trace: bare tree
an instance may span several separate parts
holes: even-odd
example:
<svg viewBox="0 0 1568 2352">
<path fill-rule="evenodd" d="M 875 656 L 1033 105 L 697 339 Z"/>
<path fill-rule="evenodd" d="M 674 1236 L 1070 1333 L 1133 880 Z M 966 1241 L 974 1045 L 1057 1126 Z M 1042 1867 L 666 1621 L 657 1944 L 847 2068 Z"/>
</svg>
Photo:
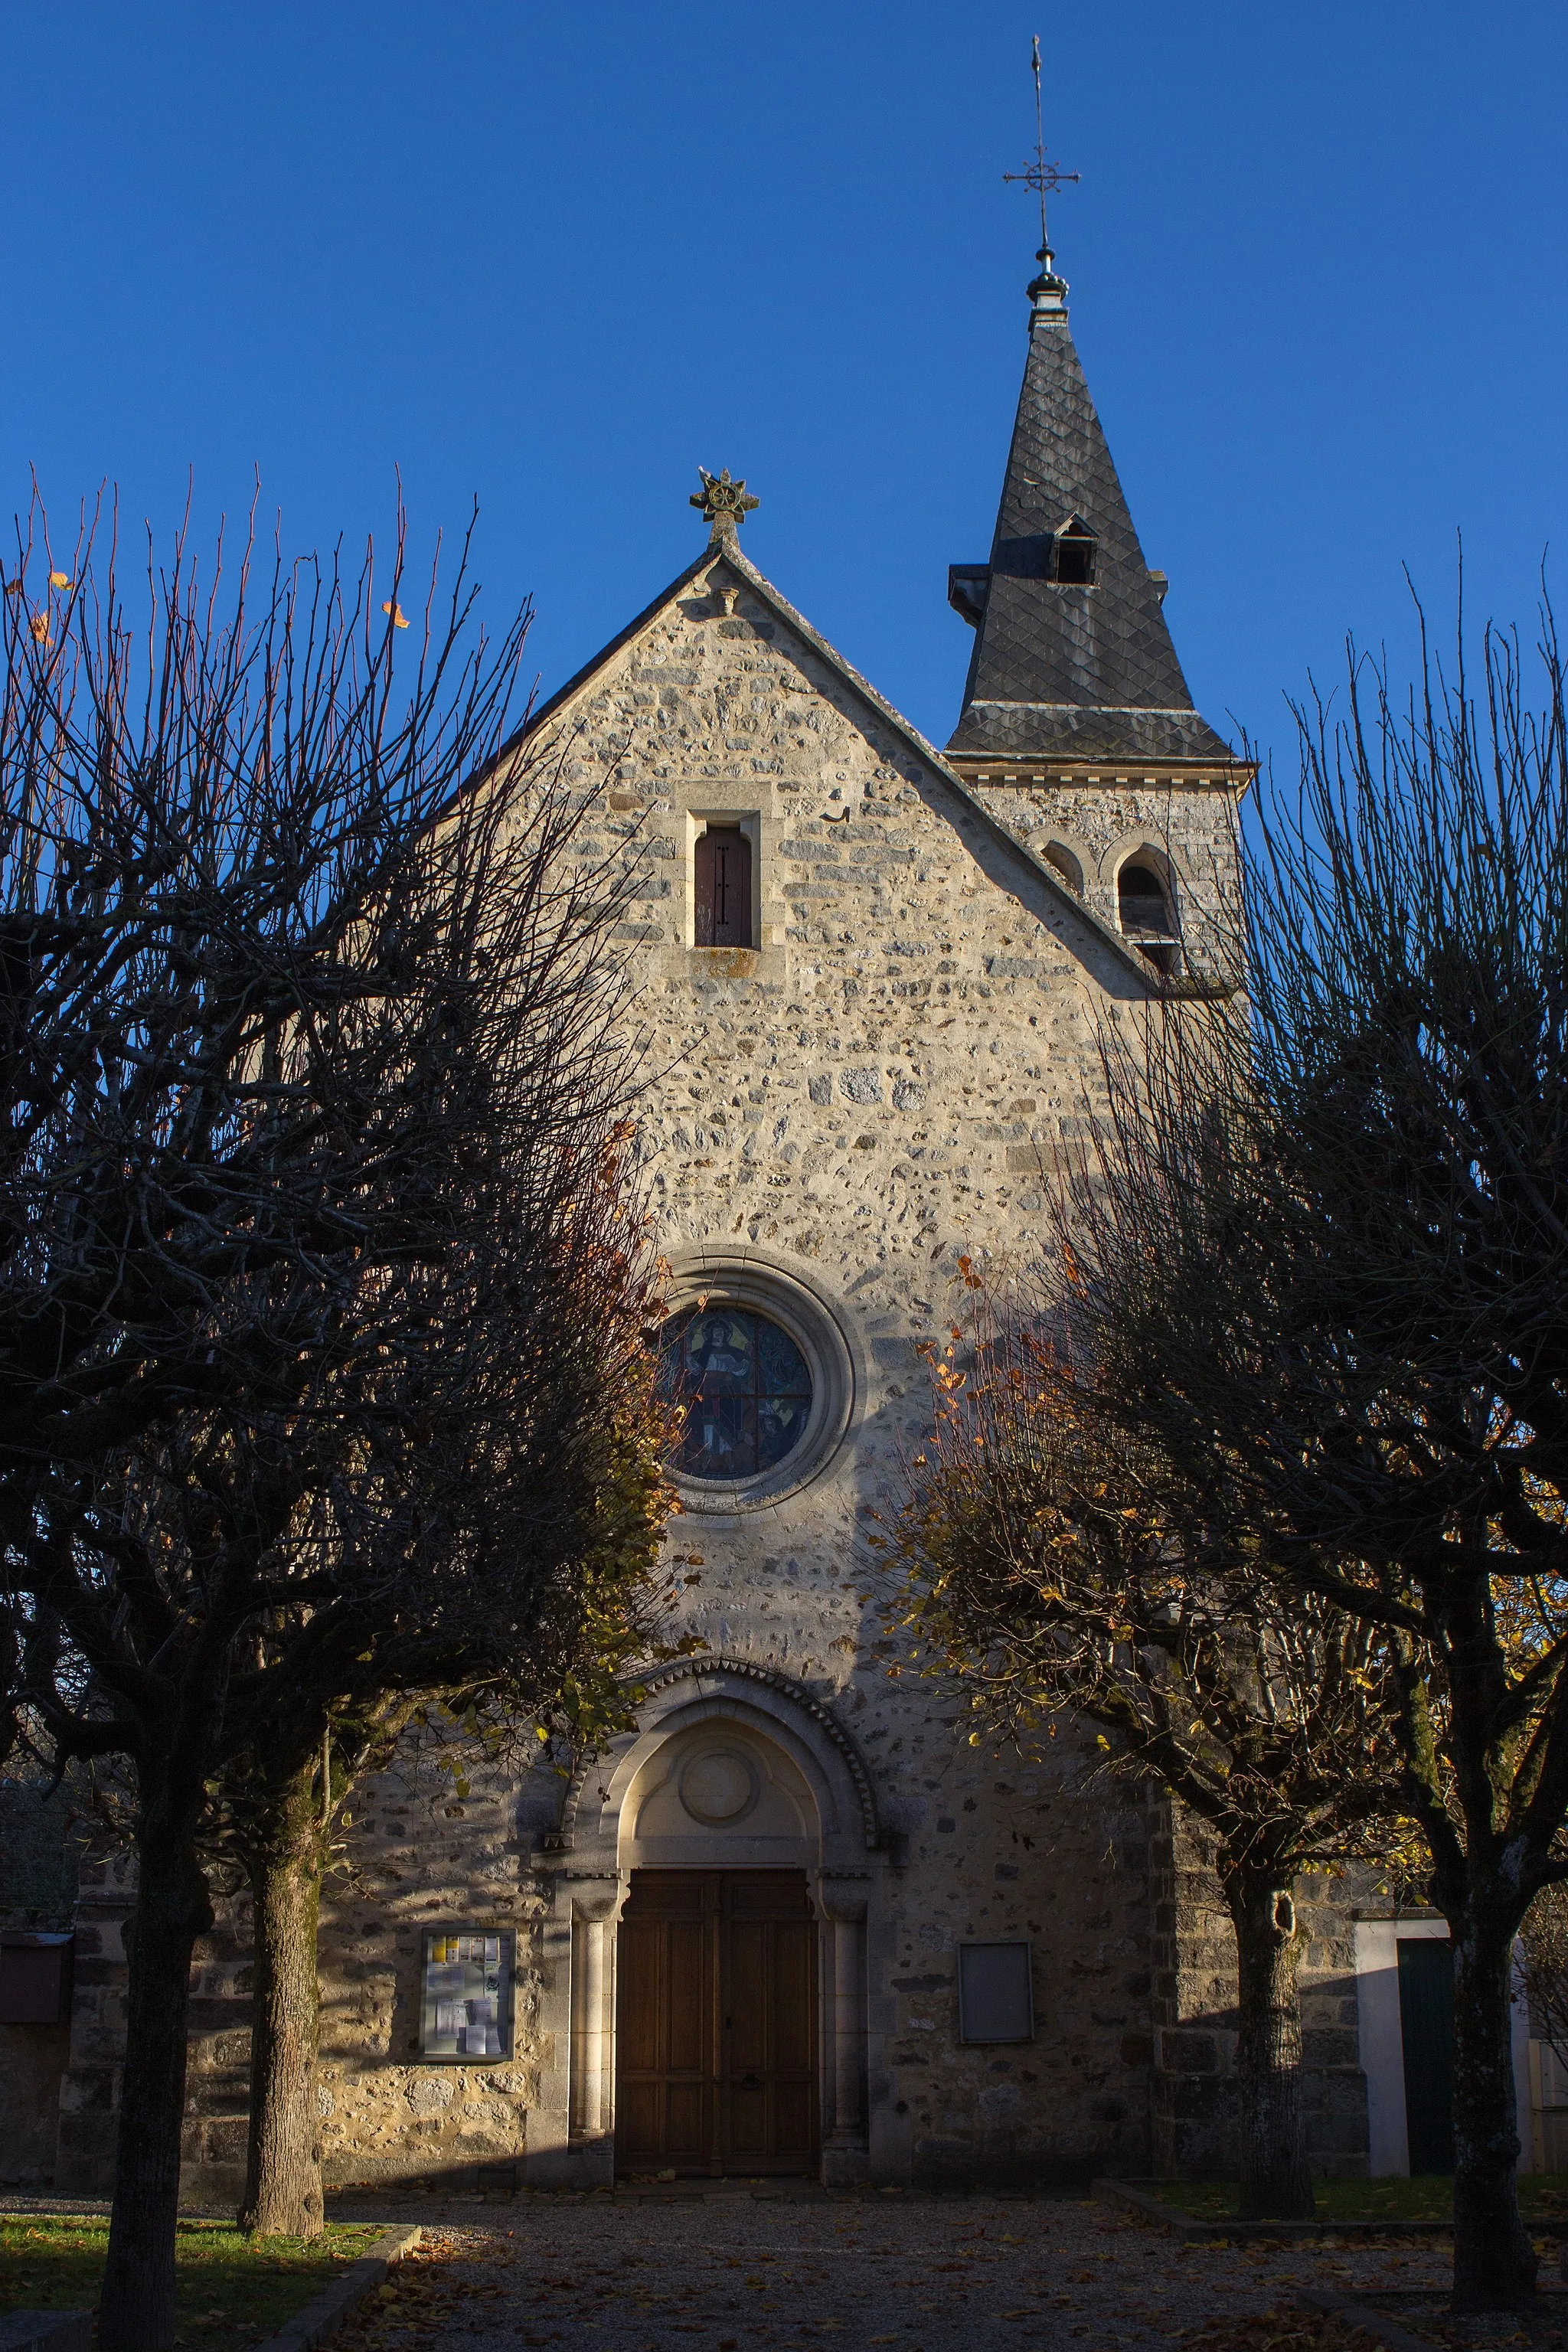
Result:
<svg viewBox="0 0 1568 2352">
<path fill-rule="evenodd" d="M 1065 1318 L 1001 1314 L 984 1301 L 973 1370 L 954 1364 L 960 1334 L 937 1363 L 937 1422 L 914 1465 L 896 1541 L 910 1577 L 912 1630 L 937 1667 L 965 1683 L 987 1728 L 1028 1744 L 1055 1730 L 1054 1717 L 1095 1724 L 1110 1770 L 1160 1786 L 1206 1824 L 1236 1937 L 1238 1987 L 1237 2080 L 1242 2218 L 1308 2218 L 1314 2204 L 1300 2101 L 1300 1932 L 1294 1894 L 1300 1874 L 1388 1848 L 1397 1772 L 1391 1675 L 1381 1637 L 1317 1600 L 1293 1593 L 1267 1574 L 1267 1534 L 1245 1508 L 1240 1486 L 1201 1496 L 1174 1460 L 1123 1431 L 1101 1407 L 1093 1373 L 1075 1367 Z"/>
<path fill-rule="evenodd" d="M 615 887 L 573 854 L 577 814 L 554 776 L 531 772 L 505 736 L 526 611 L 491 646 L 476 627 L 464 572 L 401 663 L 402 533 L 388 581 L 306 564 L 201 586 L 184 546 L 149 581 L 145 625 L 129 625 L 110 556 L 95 590 L 85 541 L 67 568 L 26 540 L 1 604 L 6 666 L 0 739 L 0 1542 L 13 1692 L 63 1759 L 121 1753 L 134 1774 L 139 1873 L 114 2206 L 100 2331 L 105 2352 L 151 2352 L 173 2340 L 174 2245 L 191 1948 L 211 1917 L 201 1857 L 216 1774 L 258 1729 L 237 1702 L 247 1677 L 322 1651 L 358 1612 L 366 1642 L 418 1540 L 395 1465 L 421 1390 L 454 1334 L 445 1318 L 478 1280 L 492 1315 L 544 1349 L 589 1275 L 571 1249 L 575 1174 L 605 1141 L 621 1087 L 613 1034 Z M 564 1286 L 507 1289 L 510 1246 L 497 1222 L 518 1213 Z M 479 1382 L 471 1425 L 448 1385 L 441 1444 L 481 1449 L 496 1401 Z M 595 1270 L 612 1294 L 605 1330 L 638 1289 L 635 1255 L 616 1250 Z M 453 1578 L 485 1538 L 471 1522 L 453 1529 Z"/>
<path fill-rule="evenodd" d="M 426 1272 L 415 1313 L 421 1335 L 389 1346 L 383 1322 L 371 1397 L 354 1396 L 303 1449 L 289 1430 L 251 1431 L 226 1446 L 216 1483 L 226 1497 L 239 1477 L 296 1494 L 295 1512 L 277 1549 L 279 1587 L 311 1568 L 312 1599 L 271 1612 L 248 1638 L 228 1685 L 215 1833 L 243 1858 L 253 1894 L 256 1967 L 247 2181 L 240 2219 L 258 2233 L 314 2234 L 323 2214 L 314 2084 L 317 2003 L 316 1918 L 341 1811 L 361 1775 L 386 1762 L 410 1714 L 440 1708 L 447 1719 L 533 1747 L 544 1732 L 591 1741 L 625 1720 L 624 1668 L 657 1647 L 661 1596 L 651 1573 L 669 1497 L 662 1467 L 665 1433 L 643 1331 L 655 1314 L 639 1221 L 612 1150 L 595 1167 L 561 1155 L 562 1200 L 542 1205 L 509 1181 L 506 1200 L 474 1221 L 479 1241 Z M 211 1471 L 176 1483 L 178 1500 L 211 1500 Z"/>
<path fill-rule="evenodd" d="M 1249 846 L 1247 999 L 1202 1013 L 1166 1008 L 1134 1054 L 1111 1050 L 1109 1131 L 1062 1203 L 1086 1272 L 1100 1394 L 1125 1433 L 1177 1461 L 1201 1498 L 1237 1493 L 1269 1539 L 1269 1572 L 1380 1632 L 1399 1675 L 1403 1799 L 1429 1851 L 1429 1894 L 1449 1921 L 1455 1961 L 1456 2302 L 1463 2308 L 1509 2307 L 1533 2295 L 1536 2261 L 1517 2210 L 1515 2098 L 1510 2047 L 1512 1946 L 1533 1897 L 1564 1873 L 1559 1841 L 1568 1802 L 1568 774 L 1563 664 L 1546 615 L 1543 702 L 1531 709 L 1516 646 L 1488 633 L 1478 702 L 1460 667 L 1450 685 L 1430 656 L 1405 709 L 1352 654 L 1343 721 L 1321 704 L 1301 712 L 1301 796 L 1266 795 Z"/>
</svg>

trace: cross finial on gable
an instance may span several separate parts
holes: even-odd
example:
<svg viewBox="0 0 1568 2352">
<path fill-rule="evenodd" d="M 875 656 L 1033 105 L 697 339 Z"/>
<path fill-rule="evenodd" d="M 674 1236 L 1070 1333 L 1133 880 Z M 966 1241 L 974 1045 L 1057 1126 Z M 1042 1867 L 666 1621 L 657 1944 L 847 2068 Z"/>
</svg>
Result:
<svg viewBox="0 0 1568 2352">
<path fill-rule="evenodd" d="M 727 467 L 716 477 L 701 467 L 698 467 L 703 485 L 702 492 L 691 495 L 689 504 L 701 509 L 710 523 L 710 544 L 736 532 L 746 513 L 760 506 L 760 499 L 746 492 L 744 480 L 732 480 Z"/>
</svg>

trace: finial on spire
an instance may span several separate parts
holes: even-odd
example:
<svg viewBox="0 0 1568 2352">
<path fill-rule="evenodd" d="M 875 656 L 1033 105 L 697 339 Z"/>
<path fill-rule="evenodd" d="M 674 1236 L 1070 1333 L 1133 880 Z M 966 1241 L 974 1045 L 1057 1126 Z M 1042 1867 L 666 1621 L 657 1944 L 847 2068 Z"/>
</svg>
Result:
<svg viewBox="0 0 1568 2352">
<path fill-rule="evenodd" d="M 1054 270 L 1047 221 L 1047 194 L 1069 183 L 1078 184 L 1081 175 L 1076 172 L 1067 172 L 1047 159 L 1044 148 L 1040 45 L 1037 34 L 1032 43 L 1032 63 L 1037 114 L 1037 159 L 1021 173 L 1004 173 L 1004 182 L 1025 184 L 1038 194 L 1042 242 L 1037 257 L 1042 270 L 1027 289 L 1037 315 L 1044 311 L 1062 311 L 1068 284 Z"/>
<path fill-rule="evenodd" d="M 735 534 L 745 515 L 761 505 L 757 496 L 746 493 L 744 478 L 733 482 L 727 466 L 717 478 L 700 465 L 699 471 L 703 486 L 701 492 L 690 495 L 689 503 L 703 511 L 710 525 L 710 544 L 719 543 L 723 538 Z"/>
</svg>

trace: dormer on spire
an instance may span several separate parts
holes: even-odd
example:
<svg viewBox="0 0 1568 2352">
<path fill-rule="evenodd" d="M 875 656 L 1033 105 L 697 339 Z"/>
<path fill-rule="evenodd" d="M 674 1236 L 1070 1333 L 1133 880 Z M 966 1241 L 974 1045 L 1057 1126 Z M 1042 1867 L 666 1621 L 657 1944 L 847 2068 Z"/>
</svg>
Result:
<svg viewBox="0 0 1568 2352">
<path fill-rule="evenodd" d="M 952 567 L 949 599 L 977 632 L 963 707 L 947 754 L 963 765 L 1029 762 L 1144 772 L 1174 767 L 1227 771 L 1235 756 L 1194 709 L 1162 607 L 1166 583 L 1148 567 L 1056 288 L 1047 285 L 1037 295 L 1022 387 L 988 564 Z"/>
<path fill-rule="evenodd" d="M 759 508 L 760 498 L 746 492 L 744 478 L 733 481 L 727 466 L 717 478 L 700 465 L 699 471 L 703 486 L 701 492 L 690 495 L 689 505 L 701 509 L 710 524 L 710 545 L 715 545 L 736 534 L 747 513 Z"/>
</svg>

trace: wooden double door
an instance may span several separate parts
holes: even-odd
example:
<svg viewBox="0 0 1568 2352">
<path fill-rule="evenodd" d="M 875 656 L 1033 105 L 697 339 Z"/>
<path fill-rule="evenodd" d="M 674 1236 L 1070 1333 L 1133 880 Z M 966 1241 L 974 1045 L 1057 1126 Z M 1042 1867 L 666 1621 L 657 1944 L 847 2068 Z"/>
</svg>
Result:
<svg viewBox="0 0 1568 2352">
<path fill-rule="evenodd" d="M 689 2175 L 815 2174 L 818 2161 L 816 1934 L 804 1871 L 635 1871 L 621 1920 L 616 1961 L 616 2168 L 623 2174 L 669 2170 Z"/>
</svg>

